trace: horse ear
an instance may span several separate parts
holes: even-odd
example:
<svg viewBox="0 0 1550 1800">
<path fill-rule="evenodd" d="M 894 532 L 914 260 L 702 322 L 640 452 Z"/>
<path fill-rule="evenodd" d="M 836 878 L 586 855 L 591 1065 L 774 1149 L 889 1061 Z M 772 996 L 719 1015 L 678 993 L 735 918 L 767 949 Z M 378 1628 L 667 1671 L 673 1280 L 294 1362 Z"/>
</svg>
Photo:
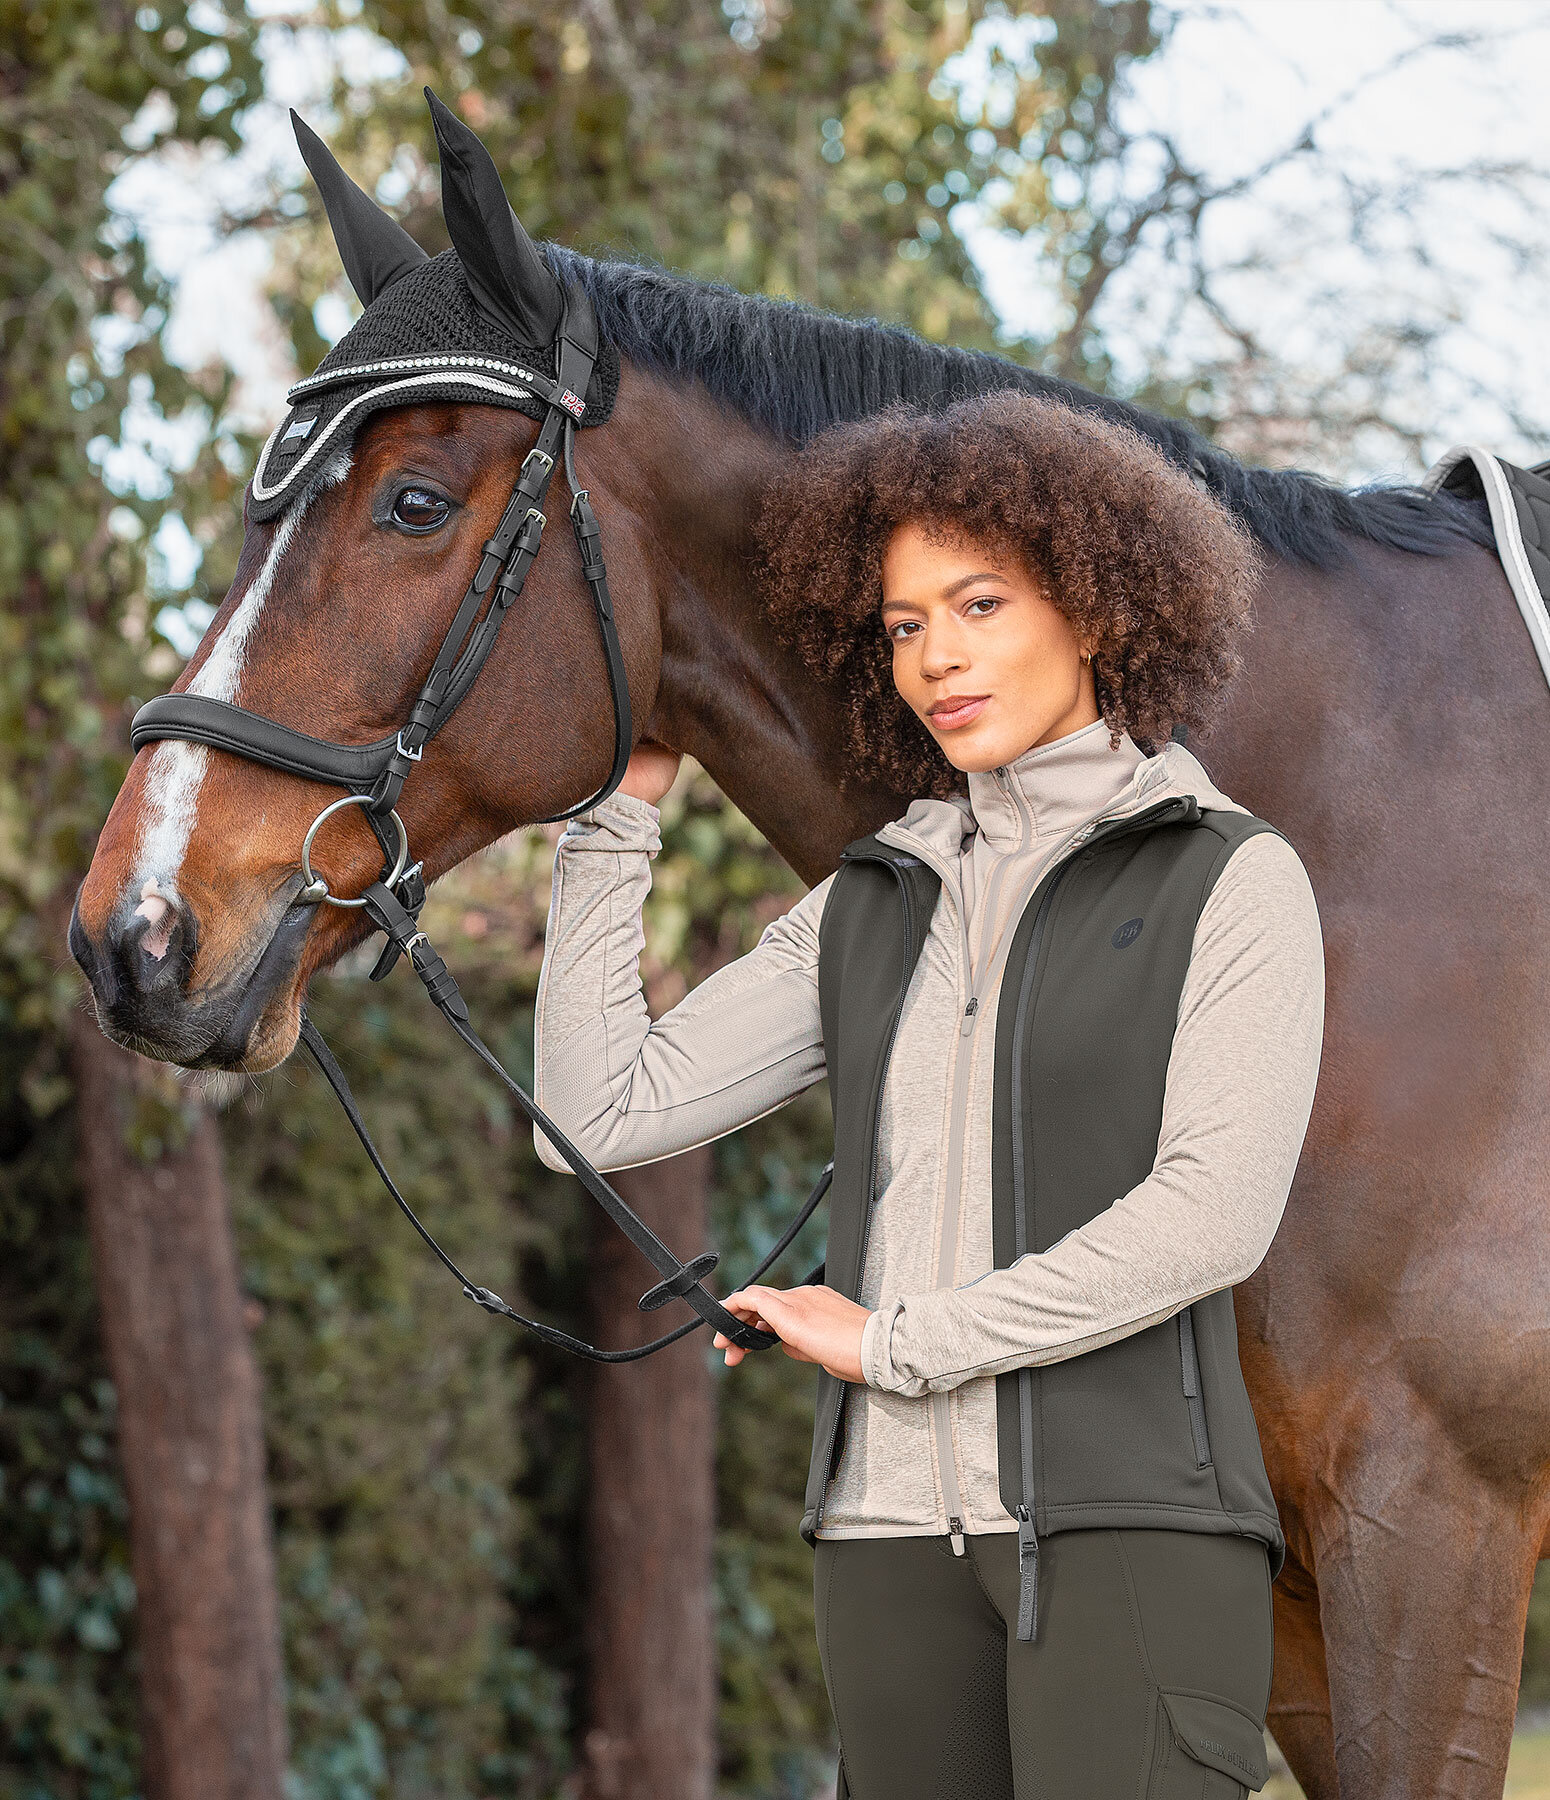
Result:
<svg viewBox="0 0 1550 1800">
<path fill-rule="evenodd" d="M 292 109 L 290 114 L 299 148 L 321 196 L 347 276 L 363 305 L 369 306 L 374 299 L 428 257 L 425 251 L 348 176 L 322 141 Z"/>
<path fill-rule="evenodd" d="M 534 348 L 550 345 L 558 333 L 565 309 L 561 289 L 509 204 L 492 157 L 477 136 L 426 87 L 425 92 L 431 111 L 441 156 L 443 216 L 477 306 L 486 317 L 510 331 L 519 343 Z"/>
</svg>

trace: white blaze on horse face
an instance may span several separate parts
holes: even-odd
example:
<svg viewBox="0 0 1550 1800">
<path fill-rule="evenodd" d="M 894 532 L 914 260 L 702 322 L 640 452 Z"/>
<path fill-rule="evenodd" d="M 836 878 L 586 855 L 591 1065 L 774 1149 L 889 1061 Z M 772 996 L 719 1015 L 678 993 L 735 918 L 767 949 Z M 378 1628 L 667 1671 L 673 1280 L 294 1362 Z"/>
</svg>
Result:
<svg viewBox="0 0 1550 1800">
<path fill-rule="evenodd" d="M 141 913 L 146 909 L 146 884 L 158 885 L 166 895 L 176 893 L 178 876 L 196 818 L 198 796 L 210 755 L 205 746 L 180 740 L 164 740 L 154 746 L 147 777 L 138 864 L 131 886 L 141 894 Z M 276 570 L 304 509 L 299 505 L 282 516 L 266 558 L 186 692 L 234 702 L 248 643 L 274 580 Z"/>
<path fill-rule="evenodd" d="M 204 746 L 170 738 L 154 745 L 147 776 L 136 871 L 130 885 L 141 900 L 136 912 L 153 920 L 144 943 L 153 956 L 163 954 L 167 944 L 156 926 L 165 922 L 169 938 L 178 876 L 196 820 L 198 795 L 208 763 L 208 749 Z M 235 703 L 248 647 L 283 555 L 312 499 L 321 488 L 342 481 L 352 467 L 349 452 L 340 451 L 280 519 L 265 561 L 212 647 L 208 657 L 185 691 Z M 152 945 L 161 938 L 161 951 Z"/>
</svg>

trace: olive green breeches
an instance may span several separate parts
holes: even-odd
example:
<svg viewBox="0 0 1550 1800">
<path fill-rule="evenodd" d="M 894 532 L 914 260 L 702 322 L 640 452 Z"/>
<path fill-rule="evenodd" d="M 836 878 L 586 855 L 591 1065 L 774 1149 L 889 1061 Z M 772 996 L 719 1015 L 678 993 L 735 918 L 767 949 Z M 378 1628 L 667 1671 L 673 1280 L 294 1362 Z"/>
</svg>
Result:
<svg viewBox="0 0 1550 1800">
<path fill-rule="evenodd" d="M 1257 1539 L 1171 1530 L 1118 1528 L 1055 1532 L 1041 1539 L 1036 1638 L 1017 1641 L 1017 1534 L 971 1535 L 964 1555 L 955 1557 L 945 1536 L 819 1540 L 815 1547 L 815 1607 L 819 1649 L 842 1748 L 837 1800 L 1239 1800 L 1265 1781 L 1264 1726 L 1272 1676 L 1272 1613 L 1267 1549 Z"/>
</svg>

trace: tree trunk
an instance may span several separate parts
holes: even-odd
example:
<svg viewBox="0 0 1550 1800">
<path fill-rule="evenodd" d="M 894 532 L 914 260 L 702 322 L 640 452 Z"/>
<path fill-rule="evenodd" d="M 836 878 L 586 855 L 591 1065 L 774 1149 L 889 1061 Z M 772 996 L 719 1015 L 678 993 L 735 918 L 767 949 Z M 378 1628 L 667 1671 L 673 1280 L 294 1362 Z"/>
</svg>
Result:
<svg viewBox="0 0 1550 1800">
<path fill-rule="evenodd" d="M 119 1443 L 128 1499 L 141 1678 L 144 1791 L 149 1800 L 280 1800 L 287 1755 L 278 1610 L 266 1488 L 259 1379 L 244 1314 L 216 1123 L 207 1106 L 165 1068 L 111 1043 L 86 1010 L 74 1010 L 71 1051 L 78 1085 L 82 1167 L 107 1356 L 118 1397 Z"/>
<path fill-rule="evenodd" d="M 590 1582 L 587 1634 L 589 1693 L 584 1786 L 585 1800 L 712 1800 L 717 1783 L 716 1680 L 713 1574 L 715 1507 L 715 1414 L 708 1327 L 704 1327 L 643 1363 L 594 1367 L 589 1420 L 590 1477 L 587 1530 Z M 684 1260 L 704 1248 L 712 1153 L 705 1147 L 609 1177 L 625 1199 Z M 647 1316 L 637 1312 L 638 1298 L 658 1279 L 627 1239 L 598 1212 L 592 1263 L 598 1343 L 613 1349 L 646 1341 L 687 1317 L 680 1302 Z"/>
</svg>

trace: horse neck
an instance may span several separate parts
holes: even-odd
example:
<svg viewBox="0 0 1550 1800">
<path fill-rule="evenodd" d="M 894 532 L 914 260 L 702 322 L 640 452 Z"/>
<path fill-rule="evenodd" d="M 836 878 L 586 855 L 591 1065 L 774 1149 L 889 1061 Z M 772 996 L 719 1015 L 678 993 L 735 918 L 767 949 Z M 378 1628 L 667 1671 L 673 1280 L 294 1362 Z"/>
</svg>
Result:
<svg viewBox="0 0 1550 1800">
<path fill-rule="evenodd" d="M 791 450 L 718 407 L 700 390 L 688 390 L 626 368 L 615 418 L 596 437 L 612 437 L 610 464 L 630 472 L 631 502 L 651 517 L 662 648 L 659 686 L 642 732 L 694 757 L 800 875 L 812 884 L 835 867 L 843 846 L 901 812 L 908 799 L 872 782 L 840 792 L 838 778 L 847 756 L 838 704 L 788 648 L 776 641 L 758 598 L 752 572 L 752 528 L 763 489 Z"/>
</svg>

